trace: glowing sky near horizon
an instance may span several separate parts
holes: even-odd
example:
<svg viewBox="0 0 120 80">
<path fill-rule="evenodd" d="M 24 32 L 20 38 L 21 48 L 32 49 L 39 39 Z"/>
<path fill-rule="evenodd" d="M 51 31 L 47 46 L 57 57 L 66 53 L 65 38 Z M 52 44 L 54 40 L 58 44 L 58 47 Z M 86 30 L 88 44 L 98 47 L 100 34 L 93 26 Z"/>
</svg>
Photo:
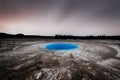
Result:
<svg viewBox="0 0 120 80">
<path fill-rule="evenodd" d="M 109 35 L 120 35 L 120 0 L 0 0 L 0 32 L 10 33 L 14 34 L 21 33 L 31 35 L 53 35 L 58 34 L 75 35 L 79 36 L 80 35 L 104 35 L 102 34 Z"/>
</svg>

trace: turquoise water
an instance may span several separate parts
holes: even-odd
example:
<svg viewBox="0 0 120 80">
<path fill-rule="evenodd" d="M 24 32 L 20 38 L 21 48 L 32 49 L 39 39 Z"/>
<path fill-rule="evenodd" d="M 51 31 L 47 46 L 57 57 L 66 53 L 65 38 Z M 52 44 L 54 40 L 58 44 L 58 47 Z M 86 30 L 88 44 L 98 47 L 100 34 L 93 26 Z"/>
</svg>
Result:
<svg viewBox="0 0 120 80">
<path fill-rule="evenodd" d="M 50 43 L 52 44 L 47 44 L 45 47 L 50 50 L 69 50 L 78 48 L 78 45 L 73 44 L 69 43 Z"/>
</svg>

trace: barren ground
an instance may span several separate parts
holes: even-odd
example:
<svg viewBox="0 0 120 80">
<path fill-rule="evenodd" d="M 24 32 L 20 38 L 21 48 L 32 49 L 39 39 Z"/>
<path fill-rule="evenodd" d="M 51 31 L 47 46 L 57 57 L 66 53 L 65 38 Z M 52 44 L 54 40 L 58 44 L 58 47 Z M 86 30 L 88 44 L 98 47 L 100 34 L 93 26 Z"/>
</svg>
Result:
<svg viewBox="0 0 120 80">
<path fill-rule="evenodd" d="M 13 39 L 7 38 L 9 39 L 0 39 L 0 80 L 120 80 L 120 41 L 114 40 L 115 41 L 111 40 L 58 40 L 52 39 L 54 40 L 42 39 Z M 44 45 L 52 42 L 67 42 L 76 44 L 81 46 L 81 48 L 75 50 L 65 51 L 51 51 L 44 48 Z"/>
</svg>

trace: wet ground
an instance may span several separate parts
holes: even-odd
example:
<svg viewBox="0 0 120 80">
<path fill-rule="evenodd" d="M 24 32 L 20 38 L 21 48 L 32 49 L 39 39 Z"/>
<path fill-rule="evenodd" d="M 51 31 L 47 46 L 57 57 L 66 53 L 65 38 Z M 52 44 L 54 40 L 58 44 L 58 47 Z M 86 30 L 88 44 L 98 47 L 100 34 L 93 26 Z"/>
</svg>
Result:
<svg viewBox="0 0 120 80">
<path fill-rule="evenodd" d="M 120 41 L 114 40 L 88 40 L 58 40 L 52 39 L 54 40 L 42 39 L 0 39 L 0 80 L 120 80 Z M 76 44 L 81 46 L 82 47 L 74 50 L 63 51 L 59 51 L 49 50 L 45 48 L 45 45 L 49 43 L 53 43 L 54 42 L 64 42 Z"/>
</svg>

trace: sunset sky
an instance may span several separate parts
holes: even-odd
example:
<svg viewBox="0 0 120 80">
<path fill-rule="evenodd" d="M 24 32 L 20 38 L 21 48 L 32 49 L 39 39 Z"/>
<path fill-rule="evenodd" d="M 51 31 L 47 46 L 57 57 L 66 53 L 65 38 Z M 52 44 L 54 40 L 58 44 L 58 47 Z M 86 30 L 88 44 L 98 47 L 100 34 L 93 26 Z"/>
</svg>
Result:
<svg viewBox="0 0 120 80">
<path fill-rule="evenodd" d="M 83 35 L 104 35 L 102 34 L 109 35 L 120 35 L 120 0 L 0 0 L 0 32 L 2 32 L 14 34 L 21 33 L 29 35 L 52 35 L 59 34 L 74 35 L 78 36 Z"/>
</svg>

